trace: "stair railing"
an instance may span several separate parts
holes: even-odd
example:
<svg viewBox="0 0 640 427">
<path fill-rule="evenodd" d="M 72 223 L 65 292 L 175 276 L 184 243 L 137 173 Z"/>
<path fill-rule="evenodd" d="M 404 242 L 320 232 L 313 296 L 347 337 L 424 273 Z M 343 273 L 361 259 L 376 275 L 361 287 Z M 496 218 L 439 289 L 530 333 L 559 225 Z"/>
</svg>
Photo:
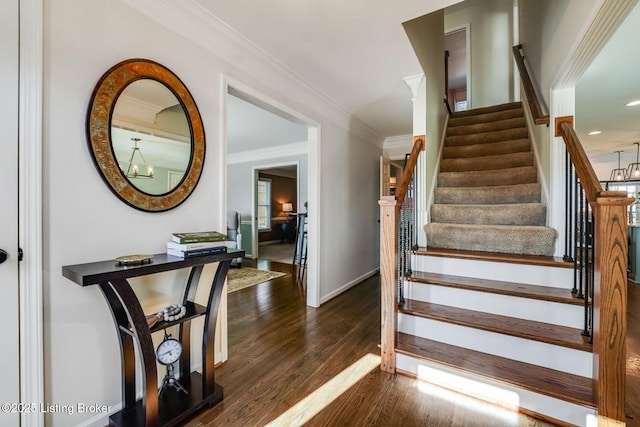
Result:
<svg viewBox="0 0 640 427">
<path fill-rule="evenodd" d="M 449 60 L 450 52 L 447 50 L 445 50 L 444 58 L 445 76 L 445 95 L 443 100 L 446 107 L 449 115 L 452 115 L 452 111 L 448 96 L 449 94 Z"/>
<path fill-rule="evenodd" d="M 542 105 L 537 95 L 533 84 L 524 62 L 525 58 L 521 53 L 522 45 L 517 45 L 512 48 L 516 64 L 518 68 L 528 104 L 534 120 L 535 124 L 539 125 L 544 124 L 549 124 L 549 115 L 543 113 Z"/>
<path fill-rule="evenodd" d="M 623 192 L 604 191 L 573 127 L 573 116 L 555 118 L 554 128 L 556 137 L 562 137 L 567 151 L 565 181 L 567 218 L 566 223 L 565 260 L 574 262 L 574 290 L 577 296 L 584 298 L 584 328 L 582 332 L 593 344 L 594 362 L 593 366 L 594 396 L 599 420 L 625 421 L 626 336 L 627 332 L 627 276 L 628 252 L 627 207 L 634 201 Z M 542 114 L 542 109 L 520 52 L 523 46 L 513 46 L 513 51 L 529 106 L 536 124 L 549 123 L 549 117 Z"/>
<path fill-rule="evenodd" d="M 425 148 L 425 136 L 414 136 L 414 145 L 411 153 L 406 161 L 401 180 L 397 188 L 395 196 L 382 197 L 379 203 L 381 208 L 380 259 L 381 289 L 381 370 L 388 372 L 395 373 L 396 326 L 397 322 L 396 312 L 398 307 L 404 304 L 404 279 L 411 274 L 411 259 L 412 251 L 416 249 L 417 237 L 417 211 L 416 207 L 417 183 L 415 179 L 415 171 L 419 155 Z"/>
</svg>

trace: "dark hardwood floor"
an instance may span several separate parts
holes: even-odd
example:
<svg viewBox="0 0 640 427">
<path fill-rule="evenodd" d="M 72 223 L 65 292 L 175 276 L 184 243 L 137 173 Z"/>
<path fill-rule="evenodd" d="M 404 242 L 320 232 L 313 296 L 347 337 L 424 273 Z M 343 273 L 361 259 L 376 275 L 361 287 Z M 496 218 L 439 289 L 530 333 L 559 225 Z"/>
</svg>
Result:
<svg viewBox="0 0 640 427">
<path fill-rule="evenodd" d="M 216 369 L 216 381 L 224 387 L 224 401 L 215 407 L 201 412 L 188 422 L 187 426 L 364 426 L 547 426 L 551 424 L 453 393 L 404 376 L 384 374 L 379 368 L 379 279 L 376 275 L 317 309 L 306 307 L 302 293 L 290 274 L 280 278 L 229 294 L 228 311 L 229 360 Z M 629 426 L 639 425 L 640 409 L 636 396 L 640 396 L 640 313 L 638 285 L 630 291 L 630 322 L 628 392 Z M 291 266 L 275 262 L 249 260 L 242 265 L 291 273 Z"/>
</svg>

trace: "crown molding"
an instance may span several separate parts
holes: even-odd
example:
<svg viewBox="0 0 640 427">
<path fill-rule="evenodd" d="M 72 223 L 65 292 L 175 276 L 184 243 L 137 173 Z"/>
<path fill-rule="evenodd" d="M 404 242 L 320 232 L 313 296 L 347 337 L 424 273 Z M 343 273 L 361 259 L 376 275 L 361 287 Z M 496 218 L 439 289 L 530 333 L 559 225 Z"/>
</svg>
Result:
<svg viewBox="0 0 640 427">
<path fill-rule="evenodd" d="M 581 77 L 633 8 L 637 4 L 637 0 L 600 0 L 594 8 L 585 28 L 577 39 L 576 44 L 571 50 L 552 87 L 558 88 L 574 86 Z"/>
<path fill-rule="evenodd" d="M 414 143 L 414 138 L 412 134 L 405 134 L 407 135 L 402 135 L 390 137 L 385 138 L 383 145 L 383 149 L 404 148 L 412 148 Z"/>
<path fill-rule="evenodd" d="M 425 76 L 423 73 L 415 75 L 406 77 L 403 79 L 410 89 L 411 90 L 412 98 L 411 97 L 412 102 L 416 100 L 420 83 L 421 83 Z"/>
<path fill-rule="evenodd" d="M 323 113 L 327 118 L 375 146 L 382 138 L 375 130 L 355 116 L 351 111 L 266 51 L 231 27 L 195 0 L 120 0 L 125 4 L 161 25 L 242 70 L 251 70 L 251 75 L 258 76 L 264 82 L 284 96 L 288 94 L 299 94 L 297 101 Z M 299 89 L 292 88 L 292 84 Z"/>
<path fill-rule="evenodd" d="M 227 159 L 227 164 L 234 164 L 254 162 L 271 159 L 303 155 L 308 154 L 308 144 L 305 140 L 304 142 L 294 143 L 254 150 L 228 154 Z"/>
</svg>

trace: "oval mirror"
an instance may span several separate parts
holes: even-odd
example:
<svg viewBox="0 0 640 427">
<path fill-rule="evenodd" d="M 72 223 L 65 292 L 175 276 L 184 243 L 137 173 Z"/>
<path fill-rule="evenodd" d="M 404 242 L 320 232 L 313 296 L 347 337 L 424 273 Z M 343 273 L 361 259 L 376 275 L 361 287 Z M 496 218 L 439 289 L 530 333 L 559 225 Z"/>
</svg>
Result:
<svg viewBox="0 0 640 427">
<path fill-rule="evenodd" d="M 94 162 L 105 181 L 116 195 L 131 206 L 144 211 L 157 212 L 169 210 L 179 205 L 191 194 L 200 177 L 204 160 L 205 148 L 204 129 L 196 104 L 188 90 L 176 75 L 158 63 L 143 59 L 133 59 L 119 63 L 104 74 L 95 88 L 88 111 L 87 122 L 88 141 Z"/>
</svg>

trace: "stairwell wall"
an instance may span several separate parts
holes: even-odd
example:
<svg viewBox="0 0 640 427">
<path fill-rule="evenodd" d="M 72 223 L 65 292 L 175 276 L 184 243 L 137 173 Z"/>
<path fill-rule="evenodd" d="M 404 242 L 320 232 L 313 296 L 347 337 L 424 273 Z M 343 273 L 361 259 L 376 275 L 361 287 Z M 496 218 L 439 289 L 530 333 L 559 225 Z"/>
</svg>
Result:
<svg viewBox="0 0 640 427">
<path fill-rule="evenodd" d="M 513 36 L 513 0 L 468 0 L 445 9 L 445 27 L 447 31 L 469 24 L 470 31 L 471 71 L 471 77 L 470 108 L 477 108 L 509 102 L 514 99 L 513 81 L 514 69 L 511 50 L 514 43 Z"/>
</svg>

